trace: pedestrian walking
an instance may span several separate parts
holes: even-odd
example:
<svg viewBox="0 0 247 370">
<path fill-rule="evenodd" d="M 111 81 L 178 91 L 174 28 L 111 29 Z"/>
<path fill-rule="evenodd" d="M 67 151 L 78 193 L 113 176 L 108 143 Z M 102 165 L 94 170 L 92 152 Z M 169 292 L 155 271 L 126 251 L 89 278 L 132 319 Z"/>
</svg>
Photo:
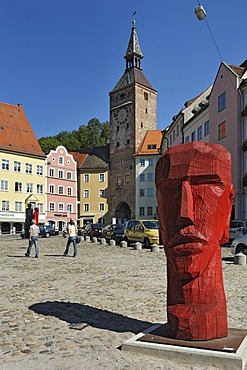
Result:
<svg viewBox="0 0 247 370">
<path fill-rule="evenodd" d="M 67 230 L 68 235 L 68 239 L 65 252 L 64 251 L 64 256 L 68 256 L 70 244 L 73 243 L 74 249 L 74 253 L 73 257 L 76 257 L 77 255 L 77 246 L 76 242 L 77 234 L 77 228 L 73 220 L 74 219 L 70 219 Z"/>
<path fill-rule="evenodd" d="M 29 244 L 27 250 L 25 254 L 26 257 L 30 257 L 32 246 L 34 243 L 35 247 L 35 258 L 38 258 L 39 254 L 38 239 L 39 231 L 39 227 L 36 225 L 34 219 L 31 223 L 31 225 L 29 231 Z"/>
</svg>

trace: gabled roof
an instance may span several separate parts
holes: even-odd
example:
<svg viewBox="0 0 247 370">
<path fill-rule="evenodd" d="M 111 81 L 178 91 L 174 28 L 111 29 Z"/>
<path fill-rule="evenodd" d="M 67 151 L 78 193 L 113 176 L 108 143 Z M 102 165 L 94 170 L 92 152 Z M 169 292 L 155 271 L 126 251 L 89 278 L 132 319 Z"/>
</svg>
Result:
<svg viewBox="0 0 247 370">
<path fill-rule="evenodd" d="M 45 157 L 45 155 L 40 146 L 38 141 L 26 116 L 22 106 L 18 105 L 12 105 L 0 102 L 0 150 L 38 156 Z"/>
<path fill-rule="evenodd" d="M 108 168 L 109 154 L 109 145 L 105 145 L 107 146 L 94 147 L 90 149 L 88 148 L 82 148 L 77 152 L 70 152 L 70 154 L 72 154 L 74 159 L 77 163 L 77 168 L 80 169 L 88 169 L 86 170 L 95 169 L 100 169 L 104 170 Z"/>
<path fill-rule="evenodd" d="M 155 91 L 156 91 L 152 86 L 144 74 L 140 69 L 134 67 L 130 69 L 128 69 L 126 70 L 115 86 L 111 92 L 112 92 L 128 85 L 135 83 L 137 83 Z"/>
<path fill-rule="evenodd" d="M 162 130 L 148 130 L 141 144 L 138 149 L 138 150 L 134 155 L 134 156 L 141 155 L 155 155 L 159 154 L 159 149 L 161 145 L 162 137 Z"/>
</svg>

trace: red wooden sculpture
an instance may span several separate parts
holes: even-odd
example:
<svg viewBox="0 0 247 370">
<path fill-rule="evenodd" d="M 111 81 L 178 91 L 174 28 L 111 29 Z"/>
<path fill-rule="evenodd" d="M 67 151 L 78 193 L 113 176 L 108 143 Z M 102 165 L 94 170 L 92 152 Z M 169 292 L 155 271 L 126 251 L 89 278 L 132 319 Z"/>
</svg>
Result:
<svg viewBox="0 0 247 370">
<path fill-rule="evenodd" d="M 167 259 L 167 278 L 168 282 L 167 303 L 168 325 L 169 335 L 174 338 L 189 340 L 206 340 L 224 337 L 228 335 L 227 312 L 222 273 L 222 266 L 220 245 L 228 240 L 231 206 L 233 198 L 233 187 L 231 181 L 231 161 L 230 154 L 222 145 L 199 142 L 193 142 L 172 147 L 165 152 L 159 160 L 156 167 L 156 179 L 158 210 L 160 229 L 160 241 L 164 246 Z"/>
</svg>

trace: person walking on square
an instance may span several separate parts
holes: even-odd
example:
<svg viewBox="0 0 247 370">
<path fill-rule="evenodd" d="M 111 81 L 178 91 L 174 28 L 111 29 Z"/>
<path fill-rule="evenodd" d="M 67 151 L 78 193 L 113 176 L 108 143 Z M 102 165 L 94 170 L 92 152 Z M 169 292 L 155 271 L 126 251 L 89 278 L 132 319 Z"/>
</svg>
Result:
<svg viewBox="0 0 247 370">
<path fill-rule="evenodd" d="M 64 256 L 68 256 L 70 244 L 73 243 L 74 249 L 74 255 L 72 256 L 76 257 L 77 255 L 77 246 L 76 242 L 77 234 L 77 228 L 73 220 L 74 219 L 70 219 L 69 223 L 68 224 L 68 228 L 67 233 L 68 231 L 68 239 L 65 252 L 64 251 Z"/>
<path fill-rule="evenodd" d="M 38 258 L 39 254 L 38 239 L 39 231 L 39 227 L 36 225 L 34 219 L 31 223 L 31 225 L 29 231 L 29 244 L 27 250 L 25 254 L 26 257 L 30 257 L 32 246 L 34 243 L 35 247 L 35 258 Z"/>
</svg>

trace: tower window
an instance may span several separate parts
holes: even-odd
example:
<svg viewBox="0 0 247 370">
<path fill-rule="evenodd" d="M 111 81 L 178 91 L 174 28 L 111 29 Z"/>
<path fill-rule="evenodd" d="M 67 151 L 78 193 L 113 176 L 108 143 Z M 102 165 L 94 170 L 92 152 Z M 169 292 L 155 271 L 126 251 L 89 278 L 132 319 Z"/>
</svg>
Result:
<svg viewBox="0 0 247 370">
<path fill-rule="evenodd" d="M 119 126 L 117 126 L 117 132 L 119 132 Z"/>
<path fill-rule="evenodd" d="M 125 98 L 125 94 L 121 94 L 120 96 L 120 100 L 124 100 Z"/>
<path fill-rule="evenodd" d="M 127 139 L 127 145 L 131 144 L 130 143 L 130 139 Z"/>
<path fill-rule="evenodd" d="M 143 123 L 141 121 L 141 128 L 143 128 Z"/>
<path fill-rule="evenodd" d="M 129 122 L 127 122 L 126 125 L 126 129 L 130 128 L 129 127 Z"/>
<path fill-rule="evenodd" d="M 118 141 L 116 144 L 116 147 L 119 147 L 120 145 L 120 143 Z"/>
<path fill-rule="evenodd" d="M 148 113 L 147 107 L 145 110 L 146 114 Z"/>
<path fill-rule="evenodd" d="M 146 92 L 144 92 L 144 98 L 147 102 L 148 100 L 148 93 Z"/>
</svg>

